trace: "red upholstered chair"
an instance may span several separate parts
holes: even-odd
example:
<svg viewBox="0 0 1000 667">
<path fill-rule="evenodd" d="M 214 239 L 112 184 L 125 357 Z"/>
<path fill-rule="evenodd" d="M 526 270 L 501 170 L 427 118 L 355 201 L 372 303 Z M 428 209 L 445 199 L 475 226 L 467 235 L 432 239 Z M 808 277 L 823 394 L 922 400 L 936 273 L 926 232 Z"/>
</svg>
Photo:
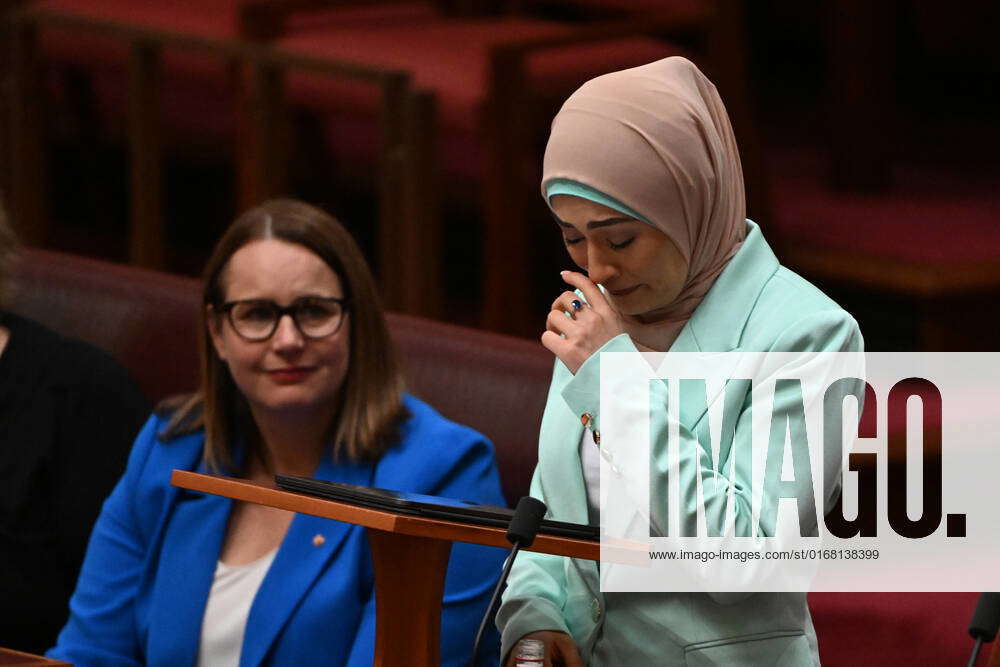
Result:
<svg viewBox="0 0 1000 667">
<path fill-rule="evenodd" d="M 197 343 L 198 311 L 201 297 L 199 281 L 146 269 L 56 252 L 26 249 L 14 275 L 16 292 L 12 310 L 69 336 L 82 339 L 111 353 L 129 370 L 152 401 L 192 390 L 197 385 L 198 365 Z M 526 494 L 537 457 L 537 437 L 553 362 L 551 355 L 536 342 L 436 322 L 391 312 L 388 316 L 390 332 L 402 355 L 410 390 L 450 418 L 479 430 L 494 441 L 505 495 L 512 504 Z"/>
<path fill-rule="evenodd" d="M 619 12 L 613 20 L 576 23 L 531 15 L 535 2 L 518 2 L 522 11 L 489 16 L 458 15 L 427 3 L 365 3 L 365 7 L 351 7 L 349 2 L 326 3 L 307 0 L 248 0 L 241 10 L 244 33 L 268 41 L 281 50 L 321 58 L 343 59 L 409 71 L 417 88 L 433 92 L 437 105 L 436 126 L 423 132 L 438 138 L 434 143 L 443 191 L 448 198 L 471 200 L 484 220 L 482 247 L 475 260 L 482 265 L 483 322 L 490 328 L 534 335 L 545 311 L 533 311 L 534 286 L 531 275 L 538 247 L 547 244 L 529 222 L 545 216 L 536 198 L 541 153 L 549 122 L 559 103 L 582 82 L 599 74 L 641 64 L 682 52 L 679 46 L 646 36 L 710 34 L 739 3 L 689 0 L 659 4 L 655 12 Z M 328 148 L 349 171 L 365 163 L 372 110 L 364 95 L 348 86 L 312 85 L 305 80 L 290 85 L 290 98 L 323 117 Z M 431 186 L 435 178 L 430 173 L 424 185 Z"/>
<path fill-rule="evenodd" d="M 800 141 L 795 148 L 769 150 L 773 182 L 782 184 L 773 191 L 774 216 L 765 230 L 778 245 L 782 261 L 816 282 L 859 318 L 871 349 L 943 351 L 998 349 L 1000 318 L 992 307 L 1000 290 L 1000 205 L 995 194 L 997 175 L 994 156 L 1000 137 L 987 106 L 975 100 L 977 89 L 984 101 L 1000 65 L 991 34 L 999 5 L 983 0 L 959 6 L 925 0 L 897 3 L 838 0 L 811 8 L 817 26 L 823 26 L 827 74 L 826 116 L 812 126 L 827 126 L 822 138 L 813 137 L 815 129 L 782 131 L 782 141 Z M 801 144 L 826 142 L 821 155 Z M 775 4 L 806 7 L 805 3 L 784 2 Z M 805 143 L 794 137 L 800 132 L 806 136 Z"/>
<path fill-rule="evenodd" d="M 880 333 L 874 349 L 893 350 L 958 351 L 995 350 L 1000 342 L 1000 316 L 993 307 L 1000 289 L 1000 201 L 989 196 L 995 180 L 988 173 L 965 175 L 934 167 L 910 165 L 896 168 L 896 182 L 892 196 L 830 191 L 824 175 L 826 167 L 821 156 L 789 152 L 780 156 L 784 165 L 773 176 L 783 184 L 773 192 L 776 215 L 767 226 L 780 241 L 779 256 L 783 262 L 831 292 L 862 324 L 863 333 L 867 322 Z"/>
<path fill-rule="evenodd" d="M 61 109 L 63 116 L 86 125 L 80 134 L 131 146 L 133 232 L 129 250 L 130 259 L 143 266 L 161 266 L 164 260 L 164 233 L 162 229 L 162 178 L 157 161 L 162 148 L 214 155 L 229 155 L 235 142 L 235 96 L 226 92 L 233 90 L 231 69 L 224 57 L 170 43 L 169 34 L 188 36 L 192 43 L 202 40 L 231 40 L 236 37 L 236 0 L 199 3 L 192 0 L 135 3 L 124 0 L 26 0 L 20 3 L 22 20 L 12 31 L 16 102 L 12 119 L 16 160 L 25 166 L 15 172 L 11 192 L 13 214 L 26 241 L 40 245 L 46 243 L 49 223 L 45 195 L 44 126 L 58 125 L 50 110 Z M 80 173 L 77 181 L 84 187 L 93 187 L 96 174 Z M 71 118 L 66 110 L 71 108 L 80 118 Z"/>
<path fill-rule="evenodd" d="M 27 250 L 16 270 L 15 312 L 106 349 L 125 364 L 153 400 L 195 387 L 197 371 L 195 336 L 200 293 L 197 281 L 148 270 L 47 251 Z M 505 495 L 510 504 L 527 493 L 537 457 L 537 437 L 552 367 L 552 357 L 536 342 L 440 323 L 407 315 L 388 314 L 389 326 L 405 365 L 411 390 L 449 417 L 483 432 L 494 441 Z M 978 596 L 973 593 L 934 594 L 812 593 L 809 597 L 823 664 L 833 667 L 867 664 L 930 666 L 964 664 L 973 645 L 965 630 Z"/>
<path fill-rule="evenodd" d="M 494 442 L 505 497 L 512 506 L 529 491 L 530 480 L 537 461 L 538 434 L 553 366 L 553 357 L 538 342 L 391 313 L 389 319 L 391 332 L 405 362 L 411 390 L 449 418 L 471 426 L 490 437 Z"/>
<path fill-rule="evenodd" d="M 28 248 L 18 263 L 14 275 L 15 290 L 12 311 L 35 320 L 64 335 L 84 340 L 112 354 L 128 369 L 148 397 L 155 402 L 170 395 L 190 391 L 198 382 L 197 328 L 200 293 L 199 281 L 148 270 L 62 253 Z"/>
<path fill-rule="evenodd" d="M 239 211 L 269 196 L 285 194 L 289 153 L 287 123 L 290 114 L 284 102 L 284 80 L 288 71 L 310 71 L 318 81 L 343 78 L 362 91 L 379 115 L 374 127 L 379 139 L 367 145 L 373 157 L 366 171 L 376 174 L 379 255 L 407 260 L 380 263 L 390 268 L 381 275 L 386 304 L 408 312 L 421 312 L 423 303 L 442 290 L 424 279 L 435 272 L 410 257 L 421 251 L 421 224 L 426 208 L 419 206 L 411 183 L 417 162 L 409 135 L 411 96 L 406 73 L 383 68 L 369 68 L 328 58 L 320 60 L 286 54 L 238 39 L 235 0 L 204 4 L 189 0 L 171 3 L 135 3 L 119 0 L 37 0 L 14 15 L 14 100 L 11 163 L 17 164 L 11 189 L 13 215 L 27 243 L 44 245 L 46 212 L 43 124 L 49 104 L 40 92 L 39 80 L 51 81 L 46 63 L 57 63 L 57 70 L 85 72 L 83 94 L 90 108 L 87 120 L 95 127 L 103 119 L 111 141 L 128 144 L 131 160 L 130 261 L 143 266 L 163 267 L 167 246 L 162 154 L 175 151 L 233 157 Z M 60 102 L 73 103 L 67 86 L 54 85 L 44 93 L 65 96 Z M 79 174 L 80 189 L 87 190 L 94 175 Z M 419 267 L 405 274 L 396 264 Z M 236 211 L 223 211 L 217 218 L 230 219 Z"/>
<path fill-rule="evenodd" d="M 978 593 L 810 593 L 809 603 L 817 635 L 821 662 L 826 667 L 852 667 L 856 665 L 904 665 L 915 667 L 931 667 L 966 664 L 973 647 L 967 628 L 978 598 Z"/>
<path fill-rule="evenodd" d="M 651 61 L 679 50 L 637 34 L 645 32 L 708 33 L 714 44 L 739 45 L 730 17 L 739 3 L 702 0 L 674 0 L 651 11 L 642 3 L 630 3 L 619 22 L 584 26 L 515 14 L 489 20 L 442 14 L 428 4 L 410 3 L 292 15 L 285 31 L 284 12 L 315 3 L 284 0 L 153 3 L 132 3 L 122 0 L 38 0 L 30 6 L 48 18 L 40 39 L 46 57 L 88 71 L 93 89 L 89 97 L 115 121 L 128 126 L 132 160 L 131 259 L 140 265 L 161 266 L 165 252 L 161 176 L 157 155 L 164 149 L 237 150 L 240 209 L 284 188 L 283 173 L 288 150 L 283 131 L 285 51 L 309 63 L 367 63 L 370 79 L 382 77 L 382 95 L 356 82 L 322 80 L 298 74 L 288 77 L 288 106 L 317 110 L 325 119 L 325 138 L 343 166 L 341 180 L 359 177 L 380 193 L 379 263 L 388 304 L 414 313 L 441 314 L 440 236 L 436 215 L 438 161 L 450 194 L 481 202 L 486 222 L 481 263 L 486 276 L 483 294 L 531 294 L 530 259 L 536 245 L 525 223 L 536 186 L 541 141 L 554 108 L 578 83 L 599 73 Z M 31 87 L 41 70 L 29 43 L 34 35 L 30 30 L 17 33 L 22 107 L 15 110 L 13 208 L 26 240 L 44 242 L 45 202 L 38 127 L 43 108 Z M 531 312 L 531 298 L 485 298 L 487 324 L 534 334 L 540 314 Z M 243 48 L 233 38 L 275 22 L 268 12 L 279 7 L 277 51 Z M 436 138 L 425 95 L 407 95 L 402 70 L 410 72 L 418 86 L 434 93 L 439 109 Z M 254 76 L 237 76 L 236 60 L 253 60 Z M 736 87 L 745 77 L 716 75 Z M 376 163 L 383 167 L 376 185 L 369 176 Z M 738 58 L 716 58 L 717 62 L 743 64 Z M 357 73 L 359 67 L 341 66 L 341 73 Z M 239 30 L 233 25 L 236 12 L 243 16 Z M 98 26 L 96 36 L 78 28 Z M 442 159 L 422 159 L 436 150 Z M 371 119 L 383 119 L 381 131 Z"/>
</svg>

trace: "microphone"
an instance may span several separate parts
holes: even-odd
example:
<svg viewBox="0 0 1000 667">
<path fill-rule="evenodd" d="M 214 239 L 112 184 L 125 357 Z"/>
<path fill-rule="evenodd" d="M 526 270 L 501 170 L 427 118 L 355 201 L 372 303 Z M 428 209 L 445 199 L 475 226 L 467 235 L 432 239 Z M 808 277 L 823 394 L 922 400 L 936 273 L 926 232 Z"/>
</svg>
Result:
<svg viewBox="0 0 1000 667">
<path fill-rule="evenodd" d="M 525 496 L 520 499 L 507 531 L 507 538 L 514 547 L 514 553 L 520 548 L 531 547 L 547 509 L 546 505 L 541 501 L 530 496 Z"/>
<path fill-rule="evenodd" d="M 512 543 L 513 547 L 505 563 L 501 576 L 498 581 L 489 604 L 478 629 L 475 639 L 469 667 L 475 667 L 478 655 L 480 642 L 498 599 L 508 577 L 515 558 L 521 548 L 531 547 L 547 509 L 546 505 L 541 501 L 530 496 L 520 498 L 507 531 L 507 539 Z"/>
<path fill-rule="evenodd" d="M 969 635 L 976 640 L 975 647 L 969 662 L 970 667 L 976 663 L 983 642 L 991 642 L 996 638 L 1000 624 L 1000 592 L 984 592 L 980 596 L 968 628 Z"/>
</svg>

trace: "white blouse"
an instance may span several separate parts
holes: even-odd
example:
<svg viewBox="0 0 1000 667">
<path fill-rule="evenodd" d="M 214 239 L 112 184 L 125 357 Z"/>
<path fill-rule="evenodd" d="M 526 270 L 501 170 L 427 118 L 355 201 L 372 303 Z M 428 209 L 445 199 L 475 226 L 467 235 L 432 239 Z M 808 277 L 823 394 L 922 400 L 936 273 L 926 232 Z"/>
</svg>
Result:
<svg viewBox="0 0 1000 667">
<path fill-rule="evenodd" d="M 592 525 L 600 525 L 600 476 L 601 456 L 598 445 L 594 441 L 592 429 L 585 429 L 581 438 L 579 451 L 587 497 L 588 511 L 588 522 Z"/>
<path fill-rule="evenodd" d="M 201 631 L 198 658 L 198 667 L 238 667 L 247 619 L 255 596 L 277 552 L 276 549 L 254 562 L 238 566 L 230 566 L 218 561 L 212 586 L 205 609 Z"/>
</svg>

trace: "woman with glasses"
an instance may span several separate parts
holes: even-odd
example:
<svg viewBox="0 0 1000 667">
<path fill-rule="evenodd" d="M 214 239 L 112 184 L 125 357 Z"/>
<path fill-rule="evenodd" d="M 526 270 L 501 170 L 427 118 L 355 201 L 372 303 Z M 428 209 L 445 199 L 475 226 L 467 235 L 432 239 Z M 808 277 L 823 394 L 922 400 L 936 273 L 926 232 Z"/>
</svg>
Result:
<svg viewBox="0 0 1000 667">
<path fill-rule="evenodd" d="M 360 527 L 214 496 L 188 493 L 169 485 L 172 469 L 207 471 L 271 483 L 276 473 L 503 504 L 491 444 L 478 433 L 448 421 L 405 391 L 369 268 L 347 231 L 325 213 L 300 202 L 280 200 L 263 204 L 238 218 L 214 249 L 204 275 L 201 389 L 175 409 L 158 411 L 138 437 L 126 473 L 107 502 L 95 529 L 71 608 L 71 618 L 50 655 L 79 664 L 235 665 L 292 664 L 372 665 L 376 611 L 372 565 L 364 532 Z M 442 664 L 463 665 L 500 567 L 500 550 L 456 543 L 446 578 L 441 648 Z"/>
</svg>

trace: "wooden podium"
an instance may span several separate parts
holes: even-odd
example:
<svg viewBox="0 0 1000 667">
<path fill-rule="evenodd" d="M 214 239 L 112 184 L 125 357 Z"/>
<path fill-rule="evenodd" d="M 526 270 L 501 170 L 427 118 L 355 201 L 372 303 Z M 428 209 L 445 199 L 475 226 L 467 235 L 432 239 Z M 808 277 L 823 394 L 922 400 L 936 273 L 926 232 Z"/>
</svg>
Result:
<svg viewBox="0 0 1000 667">
<path fill-rule="evenodd" d="M 364 508 L 341 502 L 281 490 L 273 486 L 236 479 L 178 470 L 173 470 L 172 484 L 178 487 L 354 524 L 367 528 L 374 566 L 377 624 L 374 663 L 376 667 L 435 667 L 439 666 L 440 618 L 445 576 L 452 542 L 456 541 L 509 548 L 505 529 L 420 517 Z M 591 541 L 540 535 L 528 550 L 564 556 L 594 560 L 599 560 L 600 543 Z"/>
<path fill-rule="evenodd" d="M 72 667 L 69 663 L 19 651 L 8 649 L 0 648 L 0 666 L 5 667 Z"/>
</svg>

